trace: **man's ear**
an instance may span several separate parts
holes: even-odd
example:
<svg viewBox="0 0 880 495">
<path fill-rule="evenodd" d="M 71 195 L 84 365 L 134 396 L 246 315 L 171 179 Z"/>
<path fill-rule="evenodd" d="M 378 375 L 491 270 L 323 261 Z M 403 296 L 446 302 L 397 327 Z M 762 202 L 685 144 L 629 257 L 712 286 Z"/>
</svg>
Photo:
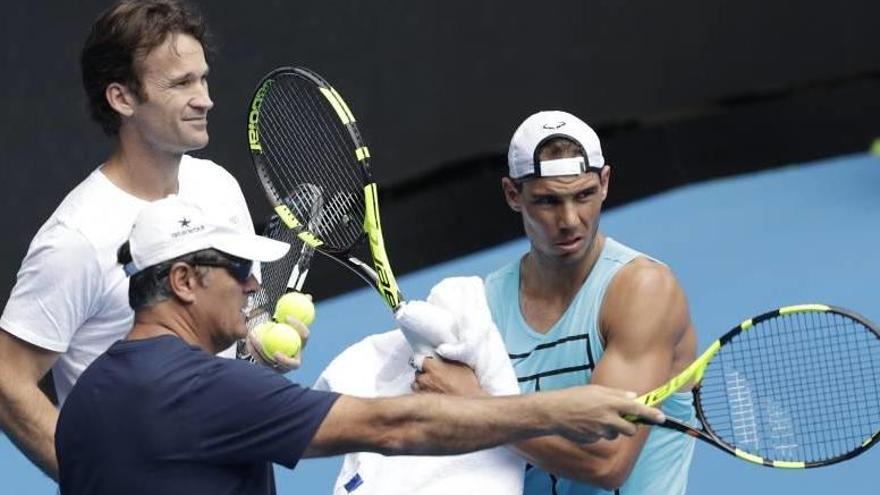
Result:
<svg viewBox="0 0 880 495">
<path fill-rule="evenodd" d="M 186 303 L 191 303 L 195 301 L 196 297 L 195 287 L 200 283 L 197 268 L 186 263 L 178 262 L 173 264 L 169 272 L 168 282 L 172 292 L 176 298 Z"/>
<path fill-rule="evenodd" d="M 605 165 L 599 172 L 602 196 L 602 202 L 606 199 L 608 193 L 610 180 L 611 170 L 610 165 Z"/>
<path fill-rule="evenodd" d="M 505 199 L 511 210 L 518 212 L 522 212 L 522 194 L 521 192 L 511 178 L 507 177 L 502 177 L 501 184 Z"/>
<path fill-rule="evenodd" d="M 105 97 L 110 107 L 122 116 L 129 117 L 134 114 L 134 105 L 137 101 L 136 95 L 126 86 L 120 83 L 115 82 L 109 84 L 105 90 Z"/>
</svg>

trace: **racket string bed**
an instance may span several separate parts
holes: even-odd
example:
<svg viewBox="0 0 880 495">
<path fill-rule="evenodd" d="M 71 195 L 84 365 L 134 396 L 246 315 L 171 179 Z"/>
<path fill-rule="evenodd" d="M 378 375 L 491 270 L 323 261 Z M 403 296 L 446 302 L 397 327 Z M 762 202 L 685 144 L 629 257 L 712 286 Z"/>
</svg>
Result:
<svg viewBox="0 0 880 495">
<path fill-rule="evenodd" d="M 358 198 L 351 192 L 336 192 L 343 188 L 337 181 L 328 185 L 315 178 L 298 178 L 278 173 L 275 180 L 282 184 L 281 188 L 288 190 L 305 185 L 311 185 L 314 196 L 296 198 L 282 197 L 284 202 L 304 224 L 308 224 L 327 241 L 329 245 L 346 244 L 353 242 L 353 235 L 349 232 L 343 231 L 339 233 L 333 232 L 338 225 L 346 226 L 348 222 L 342 222 L 343 215 L 340 211 L 338 198 Z M 296 165 L 289 161 L 277 168 L 281 171 L 288 171 Z M 302 156 L 306 154 L 302 149 L 295 152 Z M 336 237 L 341 234 L 343 240 L 335 241 Z M 308 161 L 314 163 L 314 160 L 300 158 L 301 161 Z M 362 212 L 351 217 L 363 216 Z M 283 158 L 277 158 L 274 162 L 280 162 Z M 315 184 L 323 184 L 323 188 Z M 335 200 L 327 201 L 328 197 Z M 357 212 L 357 205 L 353 211 Z"/>
<path fill-rule="evenodd" d="M 319 146 L 318 155 L 313 163 L 327 157 L 333 157 L 332 163 L 328 166 L 311 168 L 306 170 L 317 172 L 311 177 L 316 184 L 329 185 L 328 189 L 332 194 L 325 193 L 322 198 L 324 204 L 321 210 L 322 219 L 327 219 L 320 227 L 326 230 L 334 224 L 345 221 L 352 213 L 355 221 L 353 224 L 354 230 L 341 244 L 342 248 L 348 247 L 359 238 L 365 210 L 363 202 L 358 200 L 363 197 L 360 189 L 363 182 L 361 176 L 355 173 L 358 168 L 354 153 L 351 149 L 349 129 L 341 124 L 335 115 L 330 115 L 325 102 L 316 100 L 320 97 L 312 90 L 310 99 L 303 98 L 299 101 L 308 102 L 312 105 L 305 114 L 311 115 L 308 120 L 316 122 L 319 128 L 319 135 L 333 142 L 313 136 L 310 142 Z M 301 136 L 308 134 L 308 128 L 300 128 Z"/>
<path fill-rule="evenodd" d="M 830 312 L 808 312 L 772 318 L 734 336 L 737 345 L 723 346 L 707 368 L 700 387 L 699 398 L 705 426 L 729 445 L 765 459 L 818 462 L 844 455 L 856 449 L 880 428 L 880 377 L 875 363 L 880 362 L 880 342 L 874 333 L 857 322 Z"/>
<path fill-rule="evenodd" d="M 260 123 L 261 140 L 265 143 L 265 159 L 272 165 L 269 169 L 270 181 L 277 184 L 276 190 L 290 190 L 302 184 L 312 184 L 318 192 L 316 197 L 285 202 L 299 220 L 321 233 L 321 238 L 329 249 L 339 251 L 345 250 L 360 240 L 365 209 L 362 192 L 363 176 L 357 172 L 360 167 L 351 144 L 351 132 L 329 108 L 324 97 L 312 83 L 301 82 L 299 77 L 284 75 L 275 80 L 265 98 Z"/>
<path fill-rule="evenodd" d="M 822 402 L 824 398 L 837 396 L 839 399 L 843 398 L 850 382 L 845 380 L 829 380 L 829 378 L 841 377 L 846 370 L 840 368 L 842 361 L 837 359 L 822 359 L 826 356 L 837 356 L 834 339 L 823 339 L 831 348 L 818 345 L 809 345 L 805 348 L 802 342 L 798 348 L 794 343 L 786 346 L 786 350 L 801 355 L 809 355 L 809 359 L 804 360 L 807 366 L 813 365 L 806 370 L 797 370 L 797 376 L 781 376 L 778 382 L 782 384 L 800 380 L 800 397 L 788 390 L 793 397 L 785 399 L 790 403 L 801 406 L 800 416 L 804 418 L 806 423 L 805 431 L 811 434 L 810 442 L 815 443 L 817 450 L 838 448 L 828 444 L 834 440 L 836 424 L 835 418 L 841 417 L 841 402 Z M 809 323 L 820 332 L 828 333 L 830 327 L 808 322 L 801 322 L 805 325 Z M 815 316 L 803 314 L 796 317 L 802 320 L 816 317 Z M 829 407 L 820 410 L 812 405 L 824 404 Z M 808 374 L 815 369 L 818 373 Z M 792 323 L 791 319 L 782 321 Z"/>
<path fill-rule="evenodd" d="M 295 109 L 291 114 L 306 117 L 299 119 L 291 119 L 286 113 L 281 121 L 289 125 L 285 129 L 287 137 L 296 139 L 299 145 L 298 151 L 300 155 L 311 159 L 304 161 L 310 166 L 294 169 L 295 165 L 291 163 L 290 170 L 297 170 L 300 175 L 308 175 L 311 180 L 329 179 L 332 190 L 342 190 L 345 184 L 359 184 L 359 177 L 353 174 L 344 174 L 351 168 L 345 165 L 353 159 L 353 155 L 341 152 L 349 147 L 346 135 L 347 131 L 338 121 L 335 115 L 330 114 L 320 96 L 311 87 L 304 91 L 288 78 L 280 78 L 283 89 L 291 91 L 278 90 L 277 96 L 283 101 L 278 108 L 286 107 Z M 313 170 L 337 170 L 342 173 L 323 176 L 307 173 Z M 314 167 L 316 163 L 328 164 L 330 165 Z M 308 121 L 311 125 L 302 125 Z M 284 84 L 288 81 L 292 84 Z M 316 126 L 318 132 L 314 132 Z"/>
</svg>

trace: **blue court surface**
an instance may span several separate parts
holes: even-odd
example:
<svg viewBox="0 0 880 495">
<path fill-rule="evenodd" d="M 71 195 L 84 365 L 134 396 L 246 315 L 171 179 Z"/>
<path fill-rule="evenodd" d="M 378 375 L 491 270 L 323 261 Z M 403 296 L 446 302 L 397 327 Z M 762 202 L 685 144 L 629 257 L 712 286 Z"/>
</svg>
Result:
<svg viewBox="0 0 880 495">
<path fill-rule="evenodd" d="M 880 321 L 877 283 L 880 273 L 880 157 L 865 154 L 842 157 L 684 187 L 608 211 L 603 216 L 601 229 L 608 235 L 663 260 L 673 268 L 687 292 L 694 321 L 698 329 L 700 350 L 743 319 L 782 305 L 817 301 L 852 308 L 874 321 Z M 689 494 L 796 493 L 802 495 L 849 492 L 867 493 L 874 490 L 874 470 L 880 463 L 880 447 L 872 450 L 853 460 L 833 466 L 805 471 L 776 470 L 745 463 L 698 441 L 689 479 Z M 320 303 L 303 370 L 289 375 L 293 379 L 309 385 L 332 358 L 348 345 L 369 334 L 390 329 L 395 326 L 382 301 L 367 288 Z M 401 277 L 401 288 L 410 299 L 424 298 L 431 286 L 444 277 L 486 273 L 527 251 L 528 243 L 522 239 Z M 0 438 L 0 494 L 54 494 L 56 488 L 20 455 L 4 436 Z M 294 471 L 276 467 L 280 494 L 331 493 L 340 459 L 303 460 Z"/>
</svg>

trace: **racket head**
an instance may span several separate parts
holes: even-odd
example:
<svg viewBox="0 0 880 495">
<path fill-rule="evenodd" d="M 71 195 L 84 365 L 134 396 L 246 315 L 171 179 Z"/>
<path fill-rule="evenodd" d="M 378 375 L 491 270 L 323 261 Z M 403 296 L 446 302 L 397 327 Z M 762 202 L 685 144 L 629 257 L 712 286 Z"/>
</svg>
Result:
<svg viewBox="0 0 880 495">
<path fill-rule="evenodd" d="M 301 67 L 282 67 L 272 71 L 261 80 L 253 94 L 248 112 L 248 140 L 253 163 L 269 200 L 282 220 L 304 242 L 329 254 L 343 254 L 352 251 L 364 238 L 364 222 L 366 211 L 364 189 L 371 181 L 369 166 L 369 152 L 348 106 L 334 88 L 316 73 Z"/>
<path fill-rule="evenodd" d="M 854 457 L 877 443 L 880 430 L 880 333 L 872 322 L 854 312 L 834 306 L 812 304 L 784 307 L 747 320 L 721 337 L 715 354 L 707 363 L 693 392 L 696 412 L 705 432 L 685 431 L 709 441 L 747 461 L 778 468 L 810 468 L 833 464 Z"/>
<path fill-rule="evenodd" d="M 248 141 L 253 163 L 268 198 L 280 219 L 307 245 L 324 253 L 353 271 L 376 289 L 389 307 L 394 311 L 403 300 L 385 250 L 379 215 L 377 188 L 370 175 L 370 153 L 362 138 L 351 110 L 336 90 L 316 73 L 301 67 L 282 67 L 271 72 L 260 81 L 251 99 L 248 115 Z M 366 265 L 351 254 L 366 238 L 374 266 Z"/>
</svg>

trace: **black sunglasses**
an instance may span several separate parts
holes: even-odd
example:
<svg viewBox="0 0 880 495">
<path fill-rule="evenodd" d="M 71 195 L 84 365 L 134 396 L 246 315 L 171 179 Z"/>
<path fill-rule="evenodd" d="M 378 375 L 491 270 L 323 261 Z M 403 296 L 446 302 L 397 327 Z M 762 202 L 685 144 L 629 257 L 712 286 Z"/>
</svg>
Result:
<svg viewBox="0 0 880 495">
<path fill-rule="evenodd" d="M 226 269 L 238 282 L 242 284 L 246 283 L 251 274 L 254 261 L 237 258 L 231 258 L 226 260 L 195 260 L 189 264 L 196 266 L 202 266 L 217 267 Z"/>
</svg>

